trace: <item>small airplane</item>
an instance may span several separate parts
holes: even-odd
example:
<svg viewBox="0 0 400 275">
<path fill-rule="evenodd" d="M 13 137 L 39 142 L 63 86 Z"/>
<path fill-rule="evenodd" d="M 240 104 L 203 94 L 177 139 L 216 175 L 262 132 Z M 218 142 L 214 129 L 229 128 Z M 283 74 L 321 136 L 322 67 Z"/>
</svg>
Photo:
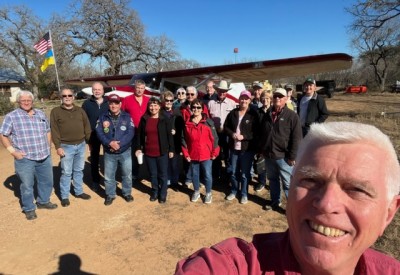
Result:
<svg viewBox="0 0 400 275">
<path fill-rule="evenodd" d="M 163 91 L 167 89 L 174 92 L 180 87 L 194 86 L 198 88 L 203 85 L 209 80 L 213 80 L 216 84 L 221 80 L 225 80 L 231 83 L 233 88 L 228 92 L 228 96 L 237 102 L 240 93 L 244 86 L 239 83 L 248 83 L 267 79 L 270 80 L 289 77 L 306 76 L 318 73 L 345 70 L 351 68 L 352 64 L 352 57 L 344 53 L 334 53 L 329 54 L 298 57 L 283 59 L 260 61 L 225 65 L 202 67 L 198 68 L 169 71 L 150 73 L 143 73 L 112 76 L 105 76 L 67 80 L 66 83 L 82 87 L 90 87 L 82 90 L 88 95 L 92 95 L 90 86 L 95 82 L 102 82 L 107 92 L 106 95 L 112 93 L 117 93 L 120 97 L 125 97 L 133 93 L 135 80 L 142 79 L 146 84 L 146 89 L 145 94 L 148 96 L 159 96 Z"/>
</svg>

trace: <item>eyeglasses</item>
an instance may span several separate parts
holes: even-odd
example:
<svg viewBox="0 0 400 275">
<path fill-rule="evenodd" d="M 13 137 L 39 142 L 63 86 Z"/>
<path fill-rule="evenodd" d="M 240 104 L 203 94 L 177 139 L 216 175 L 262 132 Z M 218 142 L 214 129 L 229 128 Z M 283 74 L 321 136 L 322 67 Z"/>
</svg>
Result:
<svg viewBox="0 0 400 275">
<path fill-rule="evenodd" d="M 185 95 L 187 93 L 183 92 L 177 92 L 177 95 Z"/>
<path fill-rule="evenodd" d="M 31 100 L 20 100 L 21 103 L 30 103 L 34 101 Z"/>
<path fill-rule="evenodd" d="M 63 98 L 68 97 L 73 97 L 73 95 L 71 94 L 67 94 L 69 95 L 62 95 Z"/>
<path fill-rule="evenodd" d="M 165 99 L 165 102 L 173 102 L 174 100 L 173 99 L 167 100 L 169 99 Z"/>
<path fill-rule="evenodd" d="M 203 108 L 200 106 L 194 106 L 190 108 L 193 110 L 198 109 L 196 110 L 200 110 Z"/>
<path fill-rule="evenodd" d="M 280 98 L 280 99 L 284 97 L 283 95 L 279 94 L 275 94 L 274 93 L 273 98 Z"/>
<path fill-rule="evenodd" d="M 187 93 L 187 96 L 195 96 L 195 93 Z"/>
</svg>

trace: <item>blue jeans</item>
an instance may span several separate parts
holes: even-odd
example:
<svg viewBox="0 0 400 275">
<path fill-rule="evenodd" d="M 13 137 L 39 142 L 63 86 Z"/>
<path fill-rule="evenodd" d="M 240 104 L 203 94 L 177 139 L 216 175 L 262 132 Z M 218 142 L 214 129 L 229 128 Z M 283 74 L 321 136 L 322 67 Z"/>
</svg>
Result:
<svg viewBox="0 0 400 275">
<path fill-rule="evenodd" d="M 33 202 L 34 200 L 34 187 L 35 179 L 36 177 L 37 186 L 36 186 L 38 195 L 36 201 L 37 203 L 42 204 L 48 203 L 50 200 L 50 196 L 53 189 L 53 174 L 51 158 L 50 156 L 44 159 L 39 161 L 31 160 L 24 158 L 20 160 L 14 160 L 15 169 L 17 175 L 21 181 L 20 189 L 22 209 L 24 212 L 33 210 L 37 209 Z"/>
<path fill-rule="evenodd" d="M 204 178 L 204 182 L 206 190 L 207 193 L 211 192 L 212 188 L 212 160 L 207 160 L 203 161 L 191 161 L 190 164 L 190 169 L 191 171 L 194 188 L 195 191 L 199 191 L 200 185 L 200 169 L 203 174 Z"/>
<path fill-rule="evenodd" d="M 84 166 L 85 146 L 85 142 L 74 145 L 65 144 L 61 144 L 61 148 L 64 148 L 65 156 L 61 158 L 61 167 L 60 190 L 62 199 L 68 199 L 70 191 L 71 177 L 73 180 L 73 184 L 75 195 L 79 195 L 83 193 L 83 172 Z"/>
<path fill-rule="evenodd" d="M 230 150 L 230 163 L 232 171 L 231 180 L 232 186 L 231 193 L 236 194 L 240 188 L 241 192 L 241 197 L 247 197 L 248 182 L 251 181 L 251 170 L 254 157 L 254 152 L 235 150 Z M 241 189 L 239 184 L 241 183 Z"/>
<path fill-rule="evenodd" d="M 179 162 L 179 154 L 174 153 L 174 154 L 173 158 L 169 158 L 168 161 L 168 184 L 175 185 L 179 184 L 178 183 L 180 171 Z"/>
<path fill-rule="evenodd" d="M 108 197 L 116 198 L 116 190 L 117 182 L 115 179 L 115 175 L 119 164 L 121 168 L 122 184 L 122 195 L 125 196 L 131 195 L 132 187 L 132 165 L 131 150 L 130 148 L 122 153 L 118 154 L 104 153 L 105 175 L 105 192 Z"/>
<path fill-rule="evenodd" d="M 293 166 L 289 166 L 285 159 L 273 159 L 265 158 L 266 166 L 266 171 L 270 186 L 271 202 L 273 204 L 280 203 L 281 183 L 282 181 L 283 190 L 287 199 L 290 185 L 290 178 L 293 170 Z"/>
<path fill-rule="evenodd" d="M 166 199 L 168 186 L 167 184 L 168 176 L 167 177 L 168 169 L 168 154 L 165 154 L 158 157 L 152 157 L 145 155 L 145 159 L 147 164 L 151 182 L 152 188 L 152 195 L 160 198 L 161 199 Z"/>
</svg>

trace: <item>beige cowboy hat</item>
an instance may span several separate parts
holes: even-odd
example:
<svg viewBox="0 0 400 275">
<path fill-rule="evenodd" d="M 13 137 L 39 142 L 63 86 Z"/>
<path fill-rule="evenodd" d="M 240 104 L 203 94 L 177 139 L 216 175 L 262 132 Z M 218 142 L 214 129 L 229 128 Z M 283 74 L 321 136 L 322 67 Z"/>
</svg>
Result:
<svg viewBox="0 0 400 275">
<path fill-rule="evenodd" d="M 222 80 L 220 81 L 218 86 L 215 85 L 214 88 L 218 90 L 223 90 L 227 91 L 231 89 L 231 87 L 230 89 L 227 82 L 228 81 Z"/>
</svg>

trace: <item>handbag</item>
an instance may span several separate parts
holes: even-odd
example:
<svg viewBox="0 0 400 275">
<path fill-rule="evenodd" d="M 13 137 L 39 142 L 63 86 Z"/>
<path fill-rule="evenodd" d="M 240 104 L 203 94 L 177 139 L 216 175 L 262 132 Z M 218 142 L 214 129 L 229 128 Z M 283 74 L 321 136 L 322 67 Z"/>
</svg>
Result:
<svg viewBox="0 0 400 275">
<path fill-rule="evenodd" d="M 266 171 L 265 163 L 265 159 L 261 154 L 258 158 L 256 157 L 253 163 L 253 167 L 254 171 L 256 174 L 260 174 Z"/>
</svg>

